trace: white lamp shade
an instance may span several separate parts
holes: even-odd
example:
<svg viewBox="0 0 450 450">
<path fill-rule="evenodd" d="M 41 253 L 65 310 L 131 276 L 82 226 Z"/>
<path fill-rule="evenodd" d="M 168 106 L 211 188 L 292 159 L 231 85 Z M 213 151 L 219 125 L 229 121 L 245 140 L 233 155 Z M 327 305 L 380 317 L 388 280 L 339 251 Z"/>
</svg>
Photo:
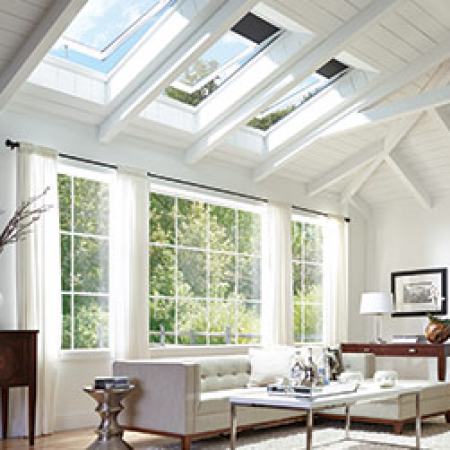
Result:
<svg viewBox="0 0 450 450">
<path fill-rule="evenodd" d="M 391 294 L 384 292 L 368 292 L 361 295 L 360 314 L 374 315 L 381 314 L 388 314 L 392 312 L 392 299 Z"/>
</svg>

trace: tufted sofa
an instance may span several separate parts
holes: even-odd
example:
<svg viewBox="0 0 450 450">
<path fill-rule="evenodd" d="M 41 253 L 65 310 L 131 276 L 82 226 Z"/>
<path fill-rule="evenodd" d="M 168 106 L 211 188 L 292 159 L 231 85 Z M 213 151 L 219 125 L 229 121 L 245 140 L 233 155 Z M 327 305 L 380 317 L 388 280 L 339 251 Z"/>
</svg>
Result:
<svg viewBox="0 0 450 450">
<path fill-rule="evenodd" d="M 243 393 L 256 392 L 266 389 L 262 387 L 247 387 L 250 379 L 250 356 L 222 356 L 220 357 L 200 357 L 171 360 L 161 359 L 116 361 L 113 365 L 113 375 L 125 375 L 134 381 L 137 387 L 125 401 L 126 407 L 120 417 L 121 424 L 127 429 L 150 432 L 157 434 L 181 438 L 183 450 L 189 450 L 192 439 L 229 431 L 229 397 Z M 356 405 L 352 410 L 352 420 L 391 424 L 396 431 L 400 431 L 405 423 L 413 419 L 415 415 L 415 406 L 408 397 Z M 303 413 L 296 411 L 243 407 L 238 409 L 238 423 L 240 427 L 266 426 L 271 424 L 289 421 L 303 420 Z M 450 409 L 450 383 L 419 381 L 426 387 L 421 396 L 421 408 L 424 415 L 446 414 Z M 365 378 L 371 378 L 375 370 L 375 357 L 371 354 L 353 354 L 345 353 L 343 357 L 346 370 L 362 372 Z M 340 409 L 326 411 L 328 417 L 341 418 L 343 413 Z"/>
</svg>

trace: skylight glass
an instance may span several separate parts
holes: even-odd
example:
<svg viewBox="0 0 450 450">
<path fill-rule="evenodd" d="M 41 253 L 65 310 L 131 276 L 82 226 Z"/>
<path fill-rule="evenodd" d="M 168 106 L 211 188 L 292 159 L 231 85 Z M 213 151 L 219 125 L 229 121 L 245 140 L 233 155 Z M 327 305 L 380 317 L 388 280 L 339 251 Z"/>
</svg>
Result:
<svg viewBox="0 0 450 450">
<path fill-rule="evenodd" d="M 349 70 L 348 66 L 334 59 L 332 59 L 278 100 L 249 121 L 247 125 L 260 130 L 265 131 L 305 104 L 311 99 L 333 83 Z"/>
<path fill-rule="evenodd" d="M 268 22 L 249 12 L 230 30 L 226 33 L 214 44 L 176 80 L 165 91 L 167 96 L 192 106 L 196 106 L 230 78 L 261 51 L 273 42 L 280 35 L 280 30 Z"/>
<path fill-rule="evenodd" d="M 149 29 L 156 24 L 163 15 L 172 7 L 177 0 L 90 0 L 80 12 L 63 34 L 61 38 L 50 52 L 50 54 L 95 70 L 103 73 L 107 73 L 114 68 Z"/>
</svg>

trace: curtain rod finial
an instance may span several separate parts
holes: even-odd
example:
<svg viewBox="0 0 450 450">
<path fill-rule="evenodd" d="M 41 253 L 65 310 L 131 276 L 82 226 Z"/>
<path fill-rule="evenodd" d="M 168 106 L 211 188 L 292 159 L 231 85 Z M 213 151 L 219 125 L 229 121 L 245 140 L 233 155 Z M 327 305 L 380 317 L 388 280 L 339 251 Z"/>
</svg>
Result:
<svg viewBox="0 0 450 450">
<path fill-rule="evenodd" d="M 5 140 L 5 146 L 10 148 L 10 150 L 15 150 L 13 149 L 18 148 L 20 147 L 20 143 L 17 141 L 13 141 L 9 138 Z"/>
</svg>

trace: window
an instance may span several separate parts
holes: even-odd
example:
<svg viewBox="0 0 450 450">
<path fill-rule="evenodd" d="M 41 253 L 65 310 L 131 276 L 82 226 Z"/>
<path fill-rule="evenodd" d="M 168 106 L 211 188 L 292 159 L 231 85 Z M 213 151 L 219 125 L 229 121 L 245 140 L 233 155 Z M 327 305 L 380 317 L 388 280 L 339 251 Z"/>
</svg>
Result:
<svg viewBox="0 0 450 450">
<path fill-rule="evenodd" d="M 215 43 L 169 87 L 165 91 L 167 96 L 192 106 L 196 106 L 217 89 L 253 58 L 277 38 L 281 30 L 253 13 L 248 13 Z"/>
<path fill-rule="evenodd" d="M 292 252 L 293 299 L 294 307 L 294 339 L 296 343 L 310 343 L 323 341 L 323 238 L 323 226 L 320 222 L 300 216 L 295 216 L 291 224 Z"/>
<path fill-rule="evenodd" d="M 58 177 L 58 187 L 60 219 L 61 278 L 62 300 L 62 350 L 105 348 L 109 347 L 109 187 L 106 182 L 60 173 Z"/>
<path fill-rule="evenodd" d="M 126 55 L 131 48 L 142 38 L 145 33 L 157 23 L 174 4 L 176 0 L 90 0 L 84 7 L 65 31 L 62 37 L 50 52 L 50 54 L 104 73 L 110 72 Z"/>
<path fill-rule="evenodd" d="M 334 83 L 343 75 L 348 72 L 348 66 L 335 59 L 332 59 L 324 65 L 294 88 L 266 109 L 249 121 L 247 125 L 260 130 L 266 131 L 294 111 L 305 104 L 312 98 Z"/>
<path fill-rule="evenodd" d="M 224 202 L 217 202 L 161 190 L 150 193 L 150 304 L 149 343 L 159 343 L 163 335 L 167 344 L 193 344 L 200 345 L 257 343 L 260 339 L 261 280 L 260 271 L 260 214 L 257 210 Z"/>
</svg>

